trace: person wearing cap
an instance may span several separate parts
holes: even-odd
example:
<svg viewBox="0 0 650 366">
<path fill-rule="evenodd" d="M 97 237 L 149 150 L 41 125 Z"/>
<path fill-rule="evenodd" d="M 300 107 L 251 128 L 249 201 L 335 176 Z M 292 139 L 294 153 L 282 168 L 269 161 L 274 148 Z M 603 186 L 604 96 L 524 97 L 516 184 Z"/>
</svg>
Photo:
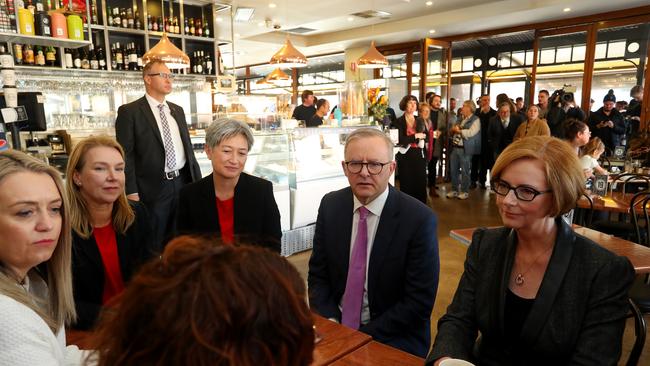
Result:
<svg viewBox="0 0 650 366">
<path fill-rule="evenodd" d="M 592 132 L 592 137 L 599 137 L 605 145 L 607 155 L 611 155 L 615 147 L 620 145 L 622 138 L 625 133 L 625 124 L 623 115 L 615 108 L 616 98 L 611 88 L 603 100 L 603 107 L 590 114 L 588 122 L 589 127 Z"/>
</svg>

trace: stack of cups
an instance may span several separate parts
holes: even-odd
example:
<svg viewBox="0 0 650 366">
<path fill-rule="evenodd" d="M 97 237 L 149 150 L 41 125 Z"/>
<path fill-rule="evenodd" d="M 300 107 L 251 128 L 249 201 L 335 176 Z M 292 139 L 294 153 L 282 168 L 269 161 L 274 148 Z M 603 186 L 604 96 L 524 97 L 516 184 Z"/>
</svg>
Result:
<svg viewBox="0 0 650 366">
<path fill-rule="evenodd" d="M 3 82 L 3 88 L 6 105 L 14 107 L 17 106 L 17 97 L 16 80 L 13 57 L 5 50 L 4 46 L 0 46 L 0 72 Z M 6 150 L 9 146 L 6 139 L 4 124 L 0 122 L 0 151 Z"/>
</svg>

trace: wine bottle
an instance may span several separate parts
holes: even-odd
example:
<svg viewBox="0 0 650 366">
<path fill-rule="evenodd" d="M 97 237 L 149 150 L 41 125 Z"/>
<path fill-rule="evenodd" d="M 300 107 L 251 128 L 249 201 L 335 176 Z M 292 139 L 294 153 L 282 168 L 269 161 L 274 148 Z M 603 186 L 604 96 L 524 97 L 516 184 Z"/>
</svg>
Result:
<svg viewBox="0 0 650 366">
<path fill-rule="evenodd" d="M 135 29 L 142 29 L 142 24 L 140 19 L 140 15 L 138 10 L 136 10 L 135 13 Z"/>
<path fill-rule="evenodd" d="M 128 28 L 129 26 L 126 10 L 127 9 L 122 8 L 121 11 L 120 15 L 122 22 L 121 26 L 124 28 Z"/>
<path fill-rule="evenodd" d="M 206 37 L 210 37 L 210 30 L 208 25 L 206 21 L 203 21 L 203 35 Z"/>
<path fill-rule="evenodd" d="M 119 7 L 114 7 L 113 10 L 113 26 L 118 27 L 120 27 L 122 22 L 121 19 L 120 15 L 120 11 Z"/>
<path fill-rule="evenodd" d="M 153 27 L 152 18 L 150 14 L 147 14 L 147 29 L 150 31 L 154 30 L 153 29 Z"/>
<path fill-rule="evenodd" d="M 177 16 L 174 16 L 173 24 L 174 26 L 174 33 L 179 34 L 180 34 L 180 28 L 178 18 Z"/>
<path fill-rule="evenodd" d="M 184 34 L 187 35 L 189 34 L 189 29 L 190 31 L 189 24 L 188 19 L 189 18 L 185 17 L 184 22 Z"/>
<path fill-rule="evenodd" d="M 64 57 L 65 61 L 65 67 L 69 69 L 75 68 L 74 67 L 74 63 L 71 50 L 66 48 L 64 51 L 65 53 Z"/>
<path fill-rule="evenodd" d="M 127 22 L 128 28 L 129 28 L 133 29 L 135 26 L 135 21 L 133 16 L 133 12 L 131 8 L 129 8 L 126 10 Z"/>
<path fill-rule="evenodd" d="M 129 56 L 129 66 L 130 70 L 138 70 L 138 58 L 137 51 L 135 45 L 136 44 L 132 42 L 131 44 Z"/>
<path fill-rule="evenodd" d="M 101 70 L 106 70 L 107 68 L 105 55 L 104 51 L 102 47 L 98 47 L 97 53 L 97 57 L 100 71 Z"/>
<path fill-rule="evenodd" d="M 115 45 L 112 45 L 110 50 L 111 54 L 111 66 L 112 70 L 117 70 L 117 61 Z"/>
<path fill-rule="evenodd" d="M 136 49 L 137 59 L 137 68 L 138 70 L 142 70 L 143 68 L 143 64 L 142 57 L 143 55 L 140 49 L 140 48 L 139 44 Z"/>
<path fill-rule="evenodd" d="M 116 67 L 117 70 L 123 70 L 124 67 L 123 54 L 118 41 L 115 45 L 115 59 L 117 64 Z"/>
<path fill-rule="evenodd" d="M 203 35 L 203 30 L 201 21 L 200 17 L 199 19 L 198 17 L 196 21 L 197 23 L 195 27 L 196 29 L 196 35 L 200 37 Z"/>
<path fill-rule="evenodd" d="M 107 21 L 109 26 L 113 26 L 114 22 L 113 17 L 113 12 L 110 6 L 107 6 L 107 17 L 108 15 Z"/>
<path fill-rule="evenodd" d="M 92 13 L 91 11 L 91 16 L 92 24 L 99 24 L 98 19 L 97 0 L 92 0 L 91 5 Z"/>
<path fill-rule="evenodd" d="M 88 57 L 90 64 L 90 69 L 95 70 L 99 70 L 99 60 L 97 59 L 97 55 L 92 44 L 90 45 L 89 46 L 89 53 Z"/>
<path fill-rule="evenodd" d="M 194 22 L 193 18 L 190 18 L 189 21 L 189 35 L 194 35 L 195 33 L 195 29 Z"/>
<path fill-rule="evenodd" d="M 210 52 L 208 52 L 206 56 L 206 73 L 210 75 L 212 75 L 213 71 L 213 65 Z"/>
<path fill-rule="evenodd" d="M 73 65 L 75 69 L 80 69 L 82 65 L 80 51 L 79 49 L 73 49 L 73 55 L 72 53 L 73 59 Z"/>
<path fill-rule="evenodd" d="M 157 31 L 159 30 L 157 18 L 155 17 L 153 17 L 152 20 L 153 24 L 152 29 L 153 27 L 153 31 Z"/>
<path fill-rule="evenodd" d="M 84 69 L 90 69 L 90 64 L 89 57 L 88 53 L 85 48 L 81 48 L 80 52 L 81 54 L 81 68 Z"/>
</svg>

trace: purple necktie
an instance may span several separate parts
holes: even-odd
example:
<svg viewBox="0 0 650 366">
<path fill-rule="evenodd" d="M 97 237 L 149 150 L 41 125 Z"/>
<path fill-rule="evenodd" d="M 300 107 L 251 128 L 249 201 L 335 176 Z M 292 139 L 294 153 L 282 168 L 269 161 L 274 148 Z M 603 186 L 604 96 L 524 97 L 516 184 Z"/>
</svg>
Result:
<svg viewBox="0 0 650 366">
<path fill-rule="evenodd" d="M 354 329 L 358 329 L 360 325 L 361 314 L 366 274 L 367 252 L 368 241 L 367 224 L 366 220 L 369 212 L 366 207 L 362 206 L 358 209 L 359 215 L 358 228 L 349 264 L 348 272 L 345 291 L 343 296 L 342 309 L 342 324 Z"/>
</svg>

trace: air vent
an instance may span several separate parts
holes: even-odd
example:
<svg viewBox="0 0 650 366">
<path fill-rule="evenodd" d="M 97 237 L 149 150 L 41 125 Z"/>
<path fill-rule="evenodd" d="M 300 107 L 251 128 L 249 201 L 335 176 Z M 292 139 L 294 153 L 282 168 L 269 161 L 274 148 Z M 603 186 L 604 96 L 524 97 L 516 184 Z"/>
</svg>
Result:
<svg viewBox="0 0 650 366">
<path fill-rule="evenodd" d="M 392 14 L 384 11 L 369 10 L 365 11 L 351 14 L 352 16 L 356 16 L 362 18 L 380 18 L 385 19 L 389 18 Z"/>
<path fill-rule="evenodd" d="M 297 34 L 304 34 L 315 31 L 315 29 L 308 28 L 304 27 L 298 27 L 291 29 L 285 31 L 287 32 Z"/>
</svg>

